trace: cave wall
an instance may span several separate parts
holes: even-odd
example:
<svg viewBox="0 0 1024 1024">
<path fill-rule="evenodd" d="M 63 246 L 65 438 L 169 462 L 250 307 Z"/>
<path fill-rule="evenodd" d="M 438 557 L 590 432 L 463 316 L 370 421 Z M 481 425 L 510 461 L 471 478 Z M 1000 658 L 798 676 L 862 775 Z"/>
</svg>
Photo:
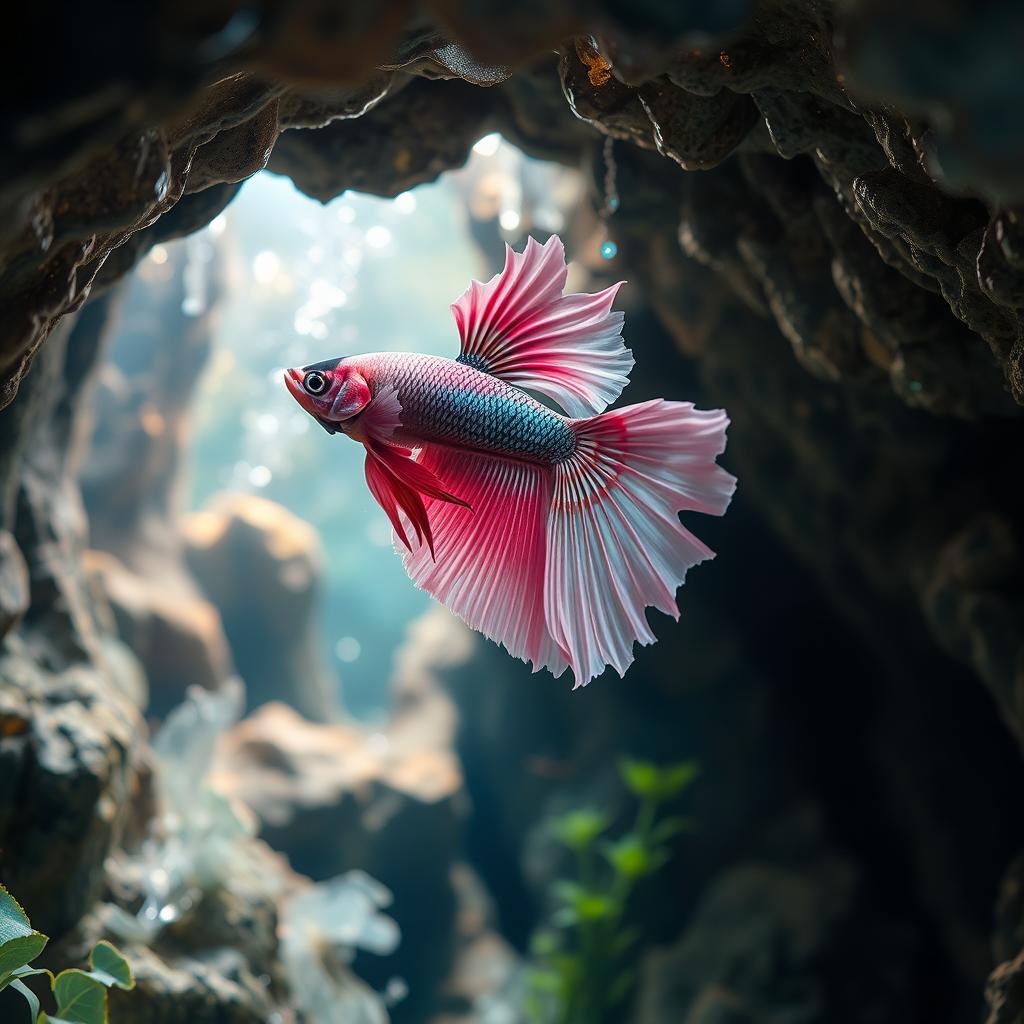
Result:
<svg viewBox="0 0 1024 1024">
<path fill-rule="evenodd" d="M 823 602 L 837 625 L 832 644 L 812 646 L 822 665 L 821 690 L 800 690 L 778 713 L 807 736 L 837 720 L 852 758 L 871 767 L 885 839 L 901 851 L 915 914 L 938 926 L 937 946 L 955 969 L 952 1004 L 969 1007 L 985 973 L 1000 960 L 988 997 L 994 1021 L 1014 1020 L 1021 943 L 1012 848 L 1022 840 L 1013 813 L 1021 781 L 1015 746 L 1024 736 L 1024 588 L 1021 584 L 1020 406 L 1024 403 L 1024 276 L 1022 80 L 1015 47 L 1024 15 L 1017 4 L 826 2 L 620 5 L 564 1 L 528 12 L 497 3 L 350 4 L 315 2 L 117 7 L 99 2 L 71 10 L 41 2 L 13 14 L 7 39 L 47 38 L 47 60 L 5 88 L 0 165 L 0 395 L 0 487 L 4 497 L 0 558 L 0 622 L 5 636 L 0 741 L 6 807 L 58 808 L 70 777 L 82 808 L 63 827 L 90 837 L 79 865 L 38 922 L 59 934 L 95 894 L 104 853 L 118 840 L 118 813 L 132 781 L 141 703 L 138 668 L 117 641 L 109 610 L 80 570 L 86 535 L 70 437 L 116 284 L 156 242 L 194 232 L 227 206 L 246 177 L 267 166 L 324 202 L 350 187 L 391 196 L 462 163 L 480 135 L 497 130 L 532 155 L 584 168 L 599 206 L 609 137 L 622 205 L 610 221 L 620 268 L 658 317 L 667 348 L 638 353 L 639 374 L 678 364 L 680 385 L 734 416 L 730 464 L 742 481 L 736 520 L 762 547 L 741 546 L 753 562 L 779 543 L 800 563 L 800 579 L 783 559 L 772 565 L 779 591 L 743 599 L 740 617 L 750 638 L 767 636 L 758 612 L 770 603 Z M 53 881 L 37 849 L 47 829 L 42 811 L 0 821 L 1 871 L 31 904 Z M 83 736 L 57 768 L 44 763 L 55 728 Z M 1009 870 L 991 953 L 989 908 L 1003 867 Z M 863 644 L 862 681 L 841 662 Z M 780 673 L 795 653 L 773 651 Z"/>
</svg>

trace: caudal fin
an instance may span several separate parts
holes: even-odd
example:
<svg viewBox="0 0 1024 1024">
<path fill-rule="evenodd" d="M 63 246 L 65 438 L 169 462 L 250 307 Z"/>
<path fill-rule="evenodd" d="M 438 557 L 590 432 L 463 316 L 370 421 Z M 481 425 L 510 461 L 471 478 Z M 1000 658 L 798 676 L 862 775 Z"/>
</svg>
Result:
<svg viewBox="0 0 1024 1024">
<path fill-rule="evenodd" d="M 570 458 L 555 466 L 551 506 L 548 516 L 544 598 L 545 618 L 549 632 L 573 669 L 576 687 L 584 685 L 611 665 L 622 675 L 633 660 L 633 643 L 650 644 L 655 638 L 645 618 L 648 605 L 679 618 L 675 595 L 689 568 L 715 554 L 680 524 L 678 513 L 687 510 L 722 516 L 735 489 L 736 479 L 714 461 L 724 449 L 728 418 L 723 410 L 700 411 L 691 404 L 654 400 L 573 422 L 579 446 Z"/>
<path fill-rule="evenodd" d="M 472 626 L 538 669 L 547 668 L 556 676 L 571 666 L 577 688 L 612 666 L 622 675 L 633 659 L 633 644 L 655 641 L 644 612 L 650 605 L 678 618 L 675 595 L 689 568 L 714 554 L 679 523 L 679 511 L 724 514 L 736 480 L 714 461 L 723 450 L 728 419 L 723 411 L 698 411 L 688 404 L 657 400 L 572 422 L 579 447 L 568 460 L 550 467 L 491 455 L 427 446 L 418 452 L 416 468 L 431 485 L 430 489 L 403 474 L 402 483 L 422 492 L 422 505 L 410 501 L 402 489 L 389 512 L 405 547 L 404 561 L 412 579 Z"/>
</svg>

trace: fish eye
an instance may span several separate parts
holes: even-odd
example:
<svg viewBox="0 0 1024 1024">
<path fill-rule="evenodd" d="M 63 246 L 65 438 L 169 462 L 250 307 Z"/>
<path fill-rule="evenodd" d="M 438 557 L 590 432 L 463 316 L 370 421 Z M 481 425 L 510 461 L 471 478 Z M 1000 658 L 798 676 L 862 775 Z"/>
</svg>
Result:
<svg viewBox="0 0 1024 1024">
<path fill-rule="evenodd" d="M 320 395 L 327 389 L 327 379 L 324 374 L 318 371 L 311 371 L 305 375 L 303 382 L 303 386 L 308 393 L 312 395 Z"/>
</svg>

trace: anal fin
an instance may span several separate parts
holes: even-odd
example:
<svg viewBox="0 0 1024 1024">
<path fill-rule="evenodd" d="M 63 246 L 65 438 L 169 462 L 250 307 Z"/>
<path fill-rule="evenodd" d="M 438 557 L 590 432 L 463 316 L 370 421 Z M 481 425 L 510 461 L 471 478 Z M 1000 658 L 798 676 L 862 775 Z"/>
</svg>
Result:
<svg viewBox="0 0 1024 1024">
<path fill-rule="evenodd" d="M 429 497 L 424 500 L 433 533 L 434 548 L 420 540 L 403 557 L 411 579 L 471 626 L 504 646 L 513 655 L 532 664 L 534 671 L 547 667 L 557 677 L 567 668 L 567 659 L 548 631 L 544 610 L 544 579 L 546 559 L 546 526 L 552 488 L 550 467 L 477 453 L 427 446 L 419 454 L 420 465 L 467 499 L 459 505 Z"/>
<path fill-rule="evenodd" d="M 436 475 L 414 458 L 412 449 L 368 438 L 364 443 L 366 449 L 365 476 L 370 492 L 387 515 L 398 536 L 411 552 L 413 547 L 402 520 L 402 514 L 412 526 L 418 543 L 425 542 L 432 558 L 434 554 L 434 543 L 431 525 L 424 502 L 424 496 L 443 504 L 451 504 L 470 510 L 468 503 L 445 489 Z"/>
</svg>

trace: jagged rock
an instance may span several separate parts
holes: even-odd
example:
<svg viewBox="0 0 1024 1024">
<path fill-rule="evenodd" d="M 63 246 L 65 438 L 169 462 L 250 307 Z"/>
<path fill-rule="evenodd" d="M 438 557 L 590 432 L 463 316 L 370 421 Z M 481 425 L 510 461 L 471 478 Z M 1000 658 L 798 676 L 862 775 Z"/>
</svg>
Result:
<svg viewBox="0 0 1024 1024">
<path fill-rule="evenodd" d="M 0 876 L 30 911 L 34 925 L 55 939 L 65 934 L 94 903 L 105 883 L 105 860 L 129 824 L 132 807 L 129 798 L 136 784 L 142 722 L 131 694 L 117 677 L 126 673 L 110 659 L 107 666 L 77 665 L 55 672 L 33 665 L 33 651 L 15 642 L 0 659 L 0 859 Z"/>
<path fill-rule="evenodd" d="M 272 155 L 271 169 L 289 175 L 303 191 L 324 203 L 350 188 L 392 197 L 418 184 L 435 179 L 443 171 L 463 164 L 474 142 L 486 133 L 485 123 L 491 104 L 489 94 L 460 82 L 438 83 L 416 79 L 356 120 L 339 119 L 322 128 L 289 131 L 281 138 Z"/>
<path fill-rule="evenodd" d="M 993 971 L 986 986 L 985 996 L 989 1009 L 985 1024 L 1019 1024 L 1024 1018 L 1024 951 L 1013 960 L 1004 962 Z"/>
<path fill-rule="evenodd" d="M 271 700 L 284 700 L 313 720 L 326 721 L 338 715 L 336 684 L 323 661 L 318 645 L 315 611 L 319 593 L 322 557 L 318 539 L 310 526 L 279 505 L 257 496 L 224 494 L 184 523 L 188 564 L 208 597 L 220 612 L 238 670 L 246 682 L 250 708 Z"/>
<path fill-rule="evenodd" d="M 571 35 L 577 40 L 563 51 L 563 77 L 573 109 L 605 132 L 643 146 L 659 145 L 687 166 L 711 167 L 745 139 L 758 111 L 768 127 L 750 146 L 772 145 L 787 158 L 805 152 L 860 226 L 884 234 L 884 258 L 917 284 L 942 293 L 953 313 L 988 342 L 1016 396 L 1020 398 L 1018 287 L 1013 263 L 998 255 L 993 267 L 984 233 L 960 235 L 954 262 L 944 241 L 935 249 L 925 207 L 945 204 L 951 225 L 977 215 L 997 233 L 1010 214 L 968 199 L 945 199 L 930 178 L 925 128 L 870 102 L 879 88 L 894 90 L 915 109 L 935 102 L 930 85 L 919 94 L 887 75 L 917 42 L 912 25 L 932 26 L 931 13 L 916 9 L 899 19 L 883 46 L 865 26 L 886 15 L 871 4 L 844 4 L 838 10 L 808 0 L 751 14 L 743 4 L 647 11 L 626 17 L 595 5 L 560 5 L 525 23 L 501 9 L 485 20 L 459 3 L 438 3 L 435 13 L 465 38 L 455 42 L 424 20 L 402 31 L 403 10 L 338 13 L 313 29 L 309 11 L 289 8 L 269 26 L 184 17 L 170 30 L 180 34 L 177 75 L 163 78 L 145 61 L 124 69 L 117 88 L 135 93 L 133 105 L 111 104 L 111 91 L 83 116 L 58 91 L 38 105 L 49 112 L 54 135 L 33 145 L 15 132 L 24 159 L 12 166 L 6 191 L 11 249 L 19 270 L 7 282 L 12 307 L 3 345 L 12 386 L 52 323 L 82 300 L 92 279 L 126 271 L 161 218 L 202 189 L 218 194 L 173 230 L 190 230 L 230 197 L 232 184 L 272 160 L 312 193 L 325 198 L 353 186 L 393 193 L 459 163 L 488 111 L 503 110 L 497 119 L 528 123 L 531 93 L 513 86 L 504 65 L 522 66 Z M 1013 199 L 1012 173 L 1001 172 L 995 153 L 1013 152 L 1014 133 L 992 128 L 983 161 L 967 160 L 960 181 L 994 182 Z M 964 114 L 943 97 L 942 146 L 971 150 L 963 134 Z M 203 89 L 200 53 L 217 53 L 218 80 Z M 102 94 L 100 79 L 70 54 L 64 66 Z M 686 32 L 720 32 L 733 29 L 721 42 L 686 43 Z M 846 41 L 846 67 L 838 71 L 832 55 L 834 36 Z M 994 88 L 979 109 L 1002 110 Z M 157 30 L 140 17 L 135 41 Z M 887 193 L 871 175 L 895 174 Z M 1014 21 L 1006 5 L 995 4 L 999 19 Z M 997 33 L 991 39 L 993 54 L 1006 54 Z M 460 110 L 458 131 L 444 111 Z M 846 71 L 869 95 L 856 95 Z M 358 22 L 357 43 L 343 33 Z M 974 266 L 984 256 L 981 284 Z M 46 266 L 45 281 L 31 271 Z"/>
<path fill-rule="evenodd" d="M 411 998 L 396 1009 L 395 1021 L 413 1020 L 434 1002 L 437 989 L 447 975 L 454 952 L 455 895 L 448 875 L 458 853 L 461 774 L 452 753 L 437 748 L 431 735 L 392 734 L 347 724 L 319 725 L 307 722 L 285 705 L 273 702 L 257 710 L 223 737 L 213 781 L 218 790 L 246 804 L 259 818 L 261 838 L 288 856 L 292 868 L 319 881 L 356 867 L 368 872 L 393 891 L 394 901 L 388 912 L 398 922 L 403 935 L 400 950 L 383 965 L 360 961 L 359 973 L 380 988 L 396 972 L 408 982 Z"/>
<path fill-rule="evenodd" d="M 0 666 L 0 875 L 29 908 L 35 925 L 55 939 L 69 931 L 98 896 L 104 883 L 104 862 L 129 823 L 139 764 L 142 728 L 139 708 L 146 688 L 136 659 L 101 627 L 105 609 L 86 584 L 80 565 L 85 543 L 85 518 L 73 476 L 76 467 L 69 451 L 109 307 L 99 303 L 81 315 L 77 324 L 68 321 L 39 357 L 32 383 L 0 420 L 5 446 L 5 489 L 17 498 L 4 512 L 28 572 L 30 607 L 3 640 Z M 18 558 L 9 556 L 17 571 Z"/>
</svg>

